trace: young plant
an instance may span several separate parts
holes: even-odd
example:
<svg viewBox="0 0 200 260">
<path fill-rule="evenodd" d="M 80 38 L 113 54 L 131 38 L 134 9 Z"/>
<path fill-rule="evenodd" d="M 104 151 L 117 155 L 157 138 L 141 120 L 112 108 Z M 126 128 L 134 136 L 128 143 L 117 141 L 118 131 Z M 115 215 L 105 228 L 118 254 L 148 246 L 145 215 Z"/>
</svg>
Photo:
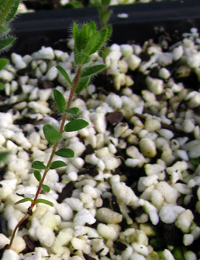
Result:
<svg viewBox="0 0 200 260">
<path fill-rule="evenodd" d="M 4 51 L 8 50 L 8 48 L 10 48 L 16 39 L 15 37 L 9 35 L 10 31 L 10 23 L 13 19 L 15 16 L 19 5 L 21 1 L 22 0 L 0 0 L 0 54 Z M 8 60 L 3 58 L 0 58 L 0 70 L 1 70 L 8 64 Z M 1 82 L 0 84 L 0 89 L 2 89 L 5 87 L 4 86 Z"/>
<path fill-rule="evenodd" d="M 89 124 L 85 120 L 77 118 L 65 124 L 66 120 L 68 114 L 78 115 L 80 109 L 76 107 L 71 107 L 71 103 L 74 95 L 80 93 L 89 83 L 91 76 L 105 69 L 106 66 L 102 64 L 94 66 L 86 65 L 90 62 L 92 54 L 100 50 L 107 38 L 107 29 L 105 28 L 98 31 L 94 22 L 89 22 L 91 23 L 85 24 L 80 29 L 75 22 L 73 25 L 73 34 L 75 46 L 74 53 L 76 72 L 75 78 L 71 80 L 68 74 L 61 66 L 57 65 L 56 67 L 66 80 L 71 88 L 69 98 L 67 102 L 61 92 L 56 89 L 53 90 L 53 96 L 58 110 L 61 114 L 62 118 L 59 131 L 56 130 L 52 125 L 48 124 L 44 125 L 43 130 L 45 138 L 52 147 L 52 151 L 49 159 L 46 165 L 41 161 L 34 161 L 32 164 L 33 172 L 35 177 L 39 183 L 37 191 L 34 198 L 24 198 L 15 203 L 17 204 L 29 201 L 31 202 L 31 204 L 23 218 L 18 223 L 13 232 L 8 248 L 12 247 L 12 242 L 19 227 L 28 217 L 32 215 L 32 211 L 36 204 L 43 203 L 53 207 L 53 204 L 47 200 L 38 198 L 42 189 L 45 192 L 49 192 L 50 188 L 46 185 L 44 185 L 44 181 L 49 169 L 56 169 L 67 165 L 61 160 L 53 161 L 54 155 L 57 155 L 66 158 L 70 158 L 74 157 L 74 150 L 67 148 L 58 149 L 58 145 L 64 131 L 67 132 L 77 131 L 87 126 Z M 42 176 L 41 171 L 44 171 Z"/>
</svg>

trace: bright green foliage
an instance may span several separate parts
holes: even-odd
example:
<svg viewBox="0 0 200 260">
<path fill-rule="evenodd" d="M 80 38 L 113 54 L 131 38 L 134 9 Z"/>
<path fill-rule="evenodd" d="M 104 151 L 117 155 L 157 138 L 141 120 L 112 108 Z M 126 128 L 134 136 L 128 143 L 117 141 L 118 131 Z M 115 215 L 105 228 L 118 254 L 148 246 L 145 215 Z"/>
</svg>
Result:
<svg viewBox="0 0 200 260">
<path fill-rule="evenodd" d="M 87 125 L 88 127 L 88 122 L 82 119 L 76 119 L 72 121 L 71 121 L 65 125 L 65 128 L 64 128 L 66 132 L 68 132 L 77 131 L 82 129 L 86 127 Z"/>
<path fill-rule="evenodd" d="M 72 149 L 66 148 L 62 148 L 55 152 L 56 155 L 66 158 L 70 158 L 74 157 L 74 151 Z"/>
<path fill-rule="evenodd" d="M 50 193 L 50 187 L 46 185 L 43 184 L 42 187 L 43 190 L 48 193 L 49 191 Z"/>
<path fill-rule="evenodd" d="M 25 198 L 23 199 L 22 199 L 16 202 L 15 205 L 17 205 L 21 203 L 27 202 L 28 201 L 33 202 L 33 199 L 29 198 Z"/>
<path fill-rule="evenodd" d="M 56 66 L 56 67 L 58 70 L 67 81 L 70 85 L 71 87 L 72 85 L 72 83 L 70 78 L 66 71 L 59 65 Z"/>
<path fill-rule="evenodd" d="M 67 164 L 65 162 L 61 161 L 55 161 L 51 163 L 50 168 L 51 169 L 56 169 L 62 167 L 67 166 Z"/>
<path fill-rule="evenodd" d="M 62 136 L 52 125 L 46 124 L 45 126 L 44 124 L 43 130 L 45 137 L 50 144 L 54 144 L 54 143 L 62 138 Z"/>
<path fill-rule="evenodd" d="M 66 107 L 66 102 L 64 97 L 61 92 L 55 89 L 54 88 L 53 93 L 55 102 L 59 112 L 63 113 L 65 111 Z"/>
<path fill-rule="evenodd" d="M 35 161 L 32 163 L 32 167 L 36 169 L 46 169 L 46 166 L 40 161 Z"/>
<path fill-rule="evenodd" d="M 73 108 L 67 109 L 66 112 L 74 115 L 78 115 L 80 110 L 78 109 L 80 108 L 74 107 Z"/>
<path fill-rule="evenodd" d="M 4 89 L 4 85 L 0 82 L 0 90 L 3 90 Z"/>
<path fill-rule="evenodd" d="M 47 200 L 43 199 L 37 199 L 36 202 L 36 204 L 41 203 L 45 204 L 52 207 L 55 205 L 53 203 Z"/>
<path fill-rule="evenodd" d="M 41 175 L 39 171 L 35 170 L 34 169 L 34 174 L 35 178 L 39 181 L 41 181 Z"/>
<path fill-rule="evenodd" d="M 192 158 L 190 159 L 190 163 L 194 165 L 194 166 L 198 166 L 200 163 L 200 157 L 196 157 L 198 158 Z"/>
<path fill-rule="evenodd" d="M 76 23 L 73 24 L 73 30 L 74 44 L 75 46 L 74 51 L 75 57 L 75 61 L 77 65 L 81 65 L 85 64 L 89 62 L 91 57 L 89 56 L 99 50 L 104 44 L 107 38 L 107 29 L 102 29 L 98 31 L 97 32 L 96 25 L 94 22 L 89 22 L 91 23 L 85 24 L 79 29 Z"/>
<path fill-rule="evenodd" d="M 8 60 L 3 58 L 0 58 L 0 70 L 1 70 L 8 64 Z"/>
</svg>

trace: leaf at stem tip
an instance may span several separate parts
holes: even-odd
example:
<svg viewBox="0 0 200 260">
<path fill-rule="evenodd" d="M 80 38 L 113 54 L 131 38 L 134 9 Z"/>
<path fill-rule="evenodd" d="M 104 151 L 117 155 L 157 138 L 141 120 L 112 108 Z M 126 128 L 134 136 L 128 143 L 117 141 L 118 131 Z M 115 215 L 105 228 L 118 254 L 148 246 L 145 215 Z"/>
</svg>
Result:
<svg viewBox="0 0 200 260">
<path fill-rule="evenodd" d="M 35 161 L 32 163 L 32 167 L 36 169 L 46 169 L 46 166 L 44 165 L 45 164 L 40 161 Z"/>
<path fill-rule="evenodd" d="M 43 190 L 48 193 L 49 191 L 50 193 L 50 187 L 46 185 L 43 184 L 42 187 Z"/>
<path fill-rule="evenodd" d="M 54 143 L 62 138 L 62 134 L 57 131 L 52 125 L 46 124 L 45 126 L 44 124 L 43 131 L 46 139 L 49 143 L 54 144 Z"/>
<path fill-rule="evenodd" d="M 80 110 L 78 109 L 80 108 L 74 107 L 66 110 L 64 110 L 68 113 L 70 113 L 74 115 L 78 115 Z"/>
<path fill-rule="evenodd" d="M 66 158 L 70 158 L 74 157 L 74 151 L 72 149 L 68 148 L 62 148 L 55 152 L 56 155 Z"/>
<path fill-rule="evenodd" d="M 56 66 L 56 67 L 58 70 L 67 81 L 70 85 L 71 86 L 72 86 L 72 82 L 67 72 L 59 65 Z"/>
<path fill-rule="evenodd" d="M 40 182 L 41 180 L 41 175 L 39 171 L 35 170 L 34 171 L 34 175 L 36 179 Z"/>
<path fill-rule="evenodd" d="M 71 121 L 65 125 L 64 131 L 65 130 L 67 132 L 77 131 L 82 129 L 89 125 L 90 124 L 86 121 L 82 119 L 76 119 L 72 121 Z"/>
<path fill-rule="evenodd" d="M 41 203 L 48 205 L 52 207 L 55 205 L 51 202 L 47 200 L 43 199 L 37 199 L 36 202 L 36 204 Z"/>
<path fill-rule="evenodd" d="M 59 111 L 59 112 L 63 113 L 65 110 L 66 106 L 66 102 L 64 97 L 62 93 L 56 89 L 54 89 L 53 92 L 55 102 L 57 107 Z"/>
<path fill-rule="evenodd" d="M 62 161 L 57 160 L 59 161 L 55 161 L 51 163 L 50 168 L 51 169 L 55 169 L 66 166 L 68 165 L 64 162 Z"/>
<path fill-rule="evenodd" d="M 16 202 L 15 205 L 17 205 L 28 201 L 33 202 L 33 199 L 29 198 L 25 198 L 23 199 L 22 199 Z"/>
</svg>

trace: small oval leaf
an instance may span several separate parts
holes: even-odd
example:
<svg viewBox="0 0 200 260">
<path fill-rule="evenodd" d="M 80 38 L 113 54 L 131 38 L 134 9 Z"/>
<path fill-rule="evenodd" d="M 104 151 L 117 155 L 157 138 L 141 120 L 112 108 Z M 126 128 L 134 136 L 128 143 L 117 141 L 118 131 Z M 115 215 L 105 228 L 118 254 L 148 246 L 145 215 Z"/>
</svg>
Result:
<svg viewBox="0 0 200 260">
<path fill-rule="evenodd" d="M 76 119 L 72 121 L 71 121 L 65 125 L 65 128 L 64 128 L 66 132 L 68 132 L 77 131 L 82 129 L 89 125 L 88 122 L 82 119 Z"/>
<path fill-rule="evenodd" d="M 46 166 L 40 161 L 35 161 L 32 163 L 32 167 L 36 169 L 46 169 Z"/>
<path fill-rule="evenodd" d="M 54 89 L 53 92 L 55 102 L 57 107 L 59 111 L 59 112 L 63 113 L 65 110 L 66 106 L 66 102 L 64 97 L 62 93 L 56 89 Z"/>
<path fill-rule="evenodd" d="M 1 58 L 0 61 L 0 70 L 1 70 L 8 64 L 8 60 L 3 58 Z"/>
<path fill-rule="evenodd" d="M 67 109 L 66 112 L 69 113 L 73 114 L 74 115 L 78 115 L 80 110 L 78 109 L 80 108 L 74 107 L 73 108 Z"/>
<path fill-rule="evenodd" d="M 47 200 L 43 199 L 37 199 L 36 202 L 36 204 L 41 203 L 48 205 L 52 207 L 55 205 L 51 202 Z"/>
<path fill-rule="evenodd" d="M 64 162 L 62 161 L 55 161 L 51 163 L 50 168 L 50 169 L 54 169 L 66 166 L 68 165 Z"/>
<path fill-rule="evenodd" d="M 44 124 L 43 130 L 45 137 L 49 143 L 54 144 L 54 143 L 62 138 L 62 134 L 57 131 L 52 125 L 46 124 L 45 126 Z"/>
<path fill-rule="evenodd" d="M 54 153 L 56 154 L 56 155 L 67 158 L 71 158 L 74 157 L 74 151 L 72 149 L 66 148 L 62 148 Z"/>
<path fill-rule="evenodd" d="M 48 193 L 49 191 L 50 193 L 50 187 L 46 185 L 43 184 L 42 187 L 43 190 Z"/>
<path fill-rule="evenodd" d="M 17 205 L 28 201 L 33 202 L 33 199 L 29 198 L 25 198 L 23 199 L 22 199 L 16 202 L 15 205 Z"/>
<path fill-rule="evenodd" d="M 34 175 L 36 179 L 40 182 L 41 180 L 41 175 L 39 171 L 35 170 L 34 171 Z"/>
</svg>

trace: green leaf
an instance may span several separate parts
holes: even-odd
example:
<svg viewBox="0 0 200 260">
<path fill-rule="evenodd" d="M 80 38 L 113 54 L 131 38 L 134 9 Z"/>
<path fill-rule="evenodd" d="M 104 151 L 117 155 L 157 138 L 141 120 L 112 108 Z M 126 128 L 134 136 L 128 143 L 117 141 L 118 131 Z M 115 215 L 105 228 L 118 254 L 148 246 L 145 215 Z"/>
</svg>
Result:
<svg viewBox="0 0 200 260">
<path fill-rule="evenodd" d="M 74 157 L 74 151 L 72 149 L 68 148 L 62 148 L 55 152 L 56 155 L 66 158 L 70 158 Z"/>
<path fill-rule="evenodd" d="M 107 34 L 106 41 L 108 41 L 112 35 L 113 29 L 112 25 L 108 24 L 108 26 L 107 24 L 105 28 L 107 29 Z"/>
<path fill-rule="evenodd" d="M 33 199 L 29 198 L 25 198 L 23 199 L 22 199 L 16 202 L 15 205 L 17 205 L 28 201 L 33 202 Z"/>
<path fill-rule="evenodd" d="M 77 131 L 82 129 L 89 125 L 90 124 L 86 121 L 82 119 L 76 119 L 72 121 L 71 121 L 65 125 L 64 130 L 67 132 Z"/>
<path fill-rule="evenodd" d="M 102 64 L 98 65 L 96 65 L 91 67 L 87 67 L 82 70 L 81 73 L 81 77 L 90 76 L 95 74 L 105 69 L 106 67 L 106 65 Z"/>
<path fill-rule="evenodd" d="M 54 169 L 66 166 L 68 165 L 64 162 L 62 161 L 57 160 L 59 161 L 55 161 L 50 164 L 50 169 Z"/>
<path fill-rule="evenodd" d="M 75 47 L 75 50 L 76 48 L 79 52 L 81 50 L 79 40 L 79 31 L 78 26 L 74 21 L 73 26 L 73 35 Z"/>
<path fill-rule="evenodd" d="M 84 52 L 87 56 L 88 54 L 90 55 L 95 52 L 93 52 L 93 51 L 98 43 L 100 38 L 100 34 L 101 33 L 97 32 L 91 36 L 84 49 Z"/>
<path fill-rule="evenodd" d="M 3 90 L 4 89 L 4 85 L 0 82 L 0 90 Z"/>
<path fill-rule="evenodd" d="M 48 193 L 49 191 L 50 193 L 50 187 L 46 185 L 43 184 L 42 187 L 43 190 Z"/>
<path fill-rule="evenodd" d="M 45 199 L 37 199 L 36 202 L 36 204 L 41 203 L 45 204 L 52 207 L 55 205 L 53 203 Z"/>
<path fill-rule="evenodd" d="M 0 50 L 4 50 L 5 48 L 9 48 L 16 39 L 17 38 L 11 37 L 7 37 L 9 38 L 1 39 L 0 42 Z"/>
<path fill-rule="evenodd" d="M 75 53 L 75 60 L 76 64 L 82 65 L 88 63 L 90 60 L 90 55 L 89 55 L 82 53 Z"/>
<path fill-rule="evenodd" d="M 106 25 L 112 13 L 112 10 L 111 10 L 107 11 L 107 12 L 103 14 L 102 20 L 102 24 L 105 25 Z"/>
<path fill-rule="evenodd" d="M 80 110 L 78 109 L 80 108 L 74 107 L 66 110 L 64 110 L 68 113 L 70 113 L 74 115 L 78 115 Z"/>
<path fill-rule="evenodd" d="M 0 162 L 5 160 L 9 153 L 8 151 L 3 151 L 5 152 L 0 152 Z"/>
<path fill-rule="evenodd" d="M 97 28 L 96 30 L 96 25 L 94 21 L 91 22 L 87 24 L 88 30 L 88 35 L 89 39 L 95 32 L 96 34 Z"/>
<path fill-rule="evenodd" d="M 67 81 L 70 85 L 71 87 L 72 85 L 72 83 L 70 78 L 66 71 L 59 65 L 56 66 L 56 67 L 58 70 Z"/>
<path fill-rule="evenodd" d="M 54 100 L 55 100 L 57 108 L 58 108 L 59 112 L 63 113 L 65 110 L 66 106 L 66 102 L 64 97 L 62 93 L 56 89 L 53 89 Z"/>
<path fill-rule="evenodd" d="M 8 60 L 3 58 L 1 58 L 0 61 L 0 70 L 1 70 L 8 64 Z"/>
<path fill-rule="evenodd" d="M 32 163 L 32 167 L 36 169 L 46 169 L 46 166 L 40 161 L 35 161 Z"/>
<path fill-rule="evenodd" d="M 19 5 L 21 1 L 22 0 L 15 0 L 12 5 L 12 7 L 11 7 L 7 16 L 6 19 L 7 22 L 11 20 L 15 15 L 17 11 Z"/>
<path fill-rule="evenodd" d="M 100 36 L 99 40 L 96 45 L 91 51 L 90 54 L 91 52 L 91 54 L 96 52 L 97 51 L 103 46 L 107 39 L 107 35 L 108 31 L 105 27 L 105 29 L 101 29 L 99 32 Z"/>
<path fill-rule="evenodd" d="M 108 5 L 106 6 L 110 5 L 111 0 L 102 0 L 101 3 L 102 1 L 102 5 Z"/>
<path fill-rule="evenodd" d="M 45 137 L 49 143 L 54 144 L 54 143 L 62 138 L 62 134 L 57 131 L 52 125 L 46 124 L 45 126 L 44 124 L 43 130 Z"/>
<path fill-rule="evenodd" d="M 80 78 L 80 79 L 77 84 L 75 91 L 76 94 L 78 94 L 85 88 L 86 88 L 90 81 L 90 77 L 83 77 L 85 78 Z"/>
<path fill-rule="evenodd" d="M 41 175 L 39 171 L 35 170 L 34 171 L 34 175 L 36 179 L 40 182 L 41 180 Z"/>
<path fill-rule="evenodd" d="M 196 157 L 198 158 L 192 158 L 190 159 L 190 163 L 194 165 L 194 166 L 198 166 L 200 163 L 200 157 Z"/>
<path fill-rule="evenodd" d="M 81 2 L 77 1 L 74 1 L 74 0 L 70 2 L 65 5 L 65 7 L 76 8 L 83 8 L 84 6 Z"/>
</svg>

